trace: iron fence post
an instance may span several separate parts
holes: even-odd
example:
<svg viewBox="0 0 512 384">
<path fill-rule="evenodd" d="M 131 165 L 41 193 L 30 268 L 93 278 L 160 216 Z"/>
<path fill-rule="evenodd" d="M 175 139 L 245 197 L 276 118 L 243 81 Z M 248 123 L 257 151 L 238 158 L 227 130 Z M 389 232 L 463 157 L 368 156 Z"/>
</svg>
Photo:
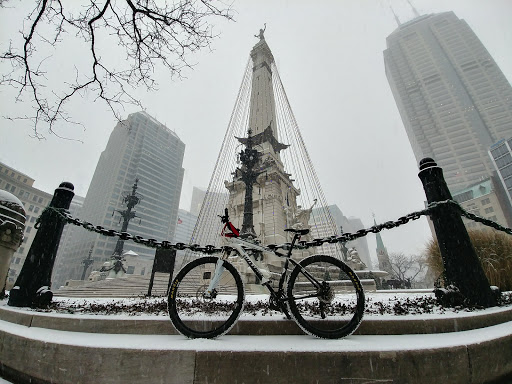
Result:
<svg viewBox="0 0 512 384">
<path fill-rule="evenodd" d="M 464 296 L 473 304 L 480 305 L 486 307 L 496 305 L 496 300 L 470 239 L 457 207 L 450 205 L 444 205 L 433 210 L 430 216 L 433 223 L 441 254 L 447 283 L 455 285 Z M 428 203 L 436 202 L 453 199 L 445 181 L 442 170 L 432 158 L 425 158 L 420 161 L 419 167 L 420 171 L 418 175 L 423 184 Z"/>
<path fill-rule="evenodd" d="M 17 307 L 34 306 L 43 307 L 48 305 L 52 301 L 53 294 L 50 290 L 51 282 L 51 276 L 60 240 L 65 223 L 58 214 L 59 213 L 49 210 L 45 210 L 41 215 L 39 222 L 40 224 L 23 266 L 13 288 L 10 292 L 8 305 Z M 56 189 L 49 207 L 56 208 L 69 209 L 69 207 L 74 195 L 74 185 L 68 182 L 64 182 Z"/>
</svg>

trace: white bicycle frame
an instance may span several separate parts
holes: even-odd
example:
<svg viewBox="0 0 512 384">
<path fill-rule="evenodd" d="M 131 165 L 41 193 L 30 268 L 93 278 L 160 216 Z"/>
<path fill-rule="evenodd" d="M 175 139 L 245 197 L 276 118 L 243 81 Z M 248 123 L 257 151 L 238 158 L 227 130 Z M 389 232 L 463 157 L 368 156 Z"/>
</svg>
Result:
<svg viewBox="0 0 512 384">
<path fill-rule="evenodd" d="M 273 253 L 269 249 L 243 240 L 237 237 L 230 238 L 224 238 L 225 244 L 236 251 L 240 257 L 244 259 L 259 279 L 260 279 L 262 286 L 270 281 L 267 275 L 266 277 L 255 263 L 251 259 L 250 255 L 245 251 L 244 247 L 250 249 L 268 253 Z M 229 252 L 226 251 L 223 256 L 217 262 L 214 274 L 210 282 L 207 290 L 205 294 L 209 296 L 217 286 L 224 270 L 225 269 L 223 265 L 224 261 L 227 260 Z"/>
</svg>

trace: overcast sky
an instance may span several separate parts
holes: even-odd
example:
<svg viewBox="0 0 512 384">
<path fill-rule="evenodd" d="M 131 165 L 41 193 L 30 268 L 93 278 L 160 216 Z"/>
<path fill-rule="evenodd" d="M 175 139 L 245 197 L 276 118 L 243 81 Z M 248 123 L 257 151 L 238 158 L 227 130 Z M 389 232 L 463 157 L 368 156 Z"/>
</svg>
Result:
<svg viewBox="0 0 512 384">
<path fill-rule="evenodd" d="M 423 208 L 425 197 L 418 174 L 417 166 L 384 72 L 383 51 L 386 47 L 386 38 L 397 26 L 389 7 L 390 2 L 403 23 L 415 17 L 406 0 L 345 0 L 341 1 L 261 0 L 256 1 L 234 1 L 236 22 L 217 21 L 215 30 L 222 35 L 212 43 L 213 51 L 204 51 L 191 59 L 198 64 L 181 80 L 171 79 L 166 72 L 157 72 L 161 89 L 150 94 L 139 91 L 147 112 L 176 132 L 186 146 L 184 165 L 185 175 L 180 208 L 189 209 L 192 186 L 207 187 L 227 127 L 251 48 L 258 40 L 253 36 L 267 23 L 266 40 L 274 55 L 281 78 L 328 202 L 339 206 L 345 215 L 360 217 L 366 227 L 372 225 L 374 213 L 378 224 Z M 62 124 L 56 128 L 60 134 L 81 141 L 68 141 L 46 134 L 46 141 L 31 138 L 31 127 L 27 122 L 0 121 L 0 160 L 35 179 L 35 187 L 51 193 L 64 180 L 72 182 L 78 195 L 85 196 L 99 157 L 116 122 L 105 106 L 90 97 L 70 104 L 70 111 L 86 128 Z M 466 21 L 485 45 L 507 78 L 512 82 L 512 0 L 412 0 L 420 14 L 451 11 Z M 389 252 L 420 253 L 431 235 L 426 221 L 423 217 L 418 222 L 381 233 Z M 10 4 L 18 6 L 15 10 L 0 10 L 0 28 L 2 48 L 21 26 L 14 15 L 32 2 L 10 0 Z M 12 93 L 0 87 L 0 115 L 5 116 L 14 110 L 23 112 L 26 105 L 13 103 Z M 73 65 L 76 56 L 72 53 L 59 64 L 63 70 Z M 371 253 L 375 256 L 375 235 L 368 238 Z M 127 106 L 125 116 L 138 110 Z"/>
</svg>

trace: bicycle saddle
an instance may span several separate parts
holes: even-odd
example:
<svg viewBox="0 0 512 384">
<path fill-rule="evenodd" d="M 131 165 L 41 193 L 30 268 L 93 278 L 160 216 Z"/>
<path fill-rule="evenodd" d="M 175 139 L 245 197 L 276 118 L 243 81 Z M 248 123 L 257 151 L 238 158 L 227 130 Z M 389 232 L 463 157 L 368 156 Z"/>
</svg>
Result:
<svg viewBox="0 0 512 384">
<path fill-rule="evenodd" d="M 299 233 L 301 235 L 305 235 L 309 233 L 311 231 L 308 229 L 300 229 L 288 228 L 283 231 L 295 232 L 293 233 Z"/>
</svg>

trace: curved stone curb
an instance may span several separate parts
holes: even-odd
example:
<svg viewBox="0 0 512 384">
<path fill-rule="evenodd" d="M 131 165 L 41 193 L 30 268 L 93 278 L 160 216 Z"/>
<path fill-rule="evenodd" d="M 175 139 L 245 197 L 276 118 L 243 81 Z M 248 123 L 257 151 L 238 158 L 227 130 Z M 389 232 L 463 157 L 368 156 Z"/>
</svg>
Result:
<svg viewBox="0 0 512 384">
<path fill-rule="evenodd" d="M 167 317 L 156 318 L 110 316 L 88 315 L 70 315 L 27 311 L 0 305 L 0 320 L 31 327 L 36 327 L 66 331 L 95 333 L 120 334 L 177 335 L 176 331 Z M 487 327 L 505 322 L 512 321 L 512 307 L 503 307 L 490 312 L 470 312 L 464 316 L 434 315 L 430 318 L 410 316 L 403 317 L 377 316 L 365 317 L 355 334 L 364 335 L 393 335 L 443 333 L 463 331 Z M 228 334 L 235 335 L 299 335 L 304 333 L 294 322 L 275 317 L 262 320 L 240 319 Z"/>
<path fill-rule="evenodd" d="M 444 335 L 380 336 L 352 336 L 343 340 L 328 341 L 305 337 L 306 342 L 298 347 L 296 336 L 228 336 L 218 340 L 185 340 L 179 336 L 105 335 L 105 340 L 93 339 L 87 334 L 40 329 L 0 322 L 0 372 L 17 383 L 103 383 L 108 384 L 151 383 L 210 384 L 241 383 L 321 383 L 402 383 L 429 384 L 434 382 L 455 384 L 484 383 L 512 376 L 512 322 L 478 330 L 461 332 L 449 342 Z"/>
</svg>

